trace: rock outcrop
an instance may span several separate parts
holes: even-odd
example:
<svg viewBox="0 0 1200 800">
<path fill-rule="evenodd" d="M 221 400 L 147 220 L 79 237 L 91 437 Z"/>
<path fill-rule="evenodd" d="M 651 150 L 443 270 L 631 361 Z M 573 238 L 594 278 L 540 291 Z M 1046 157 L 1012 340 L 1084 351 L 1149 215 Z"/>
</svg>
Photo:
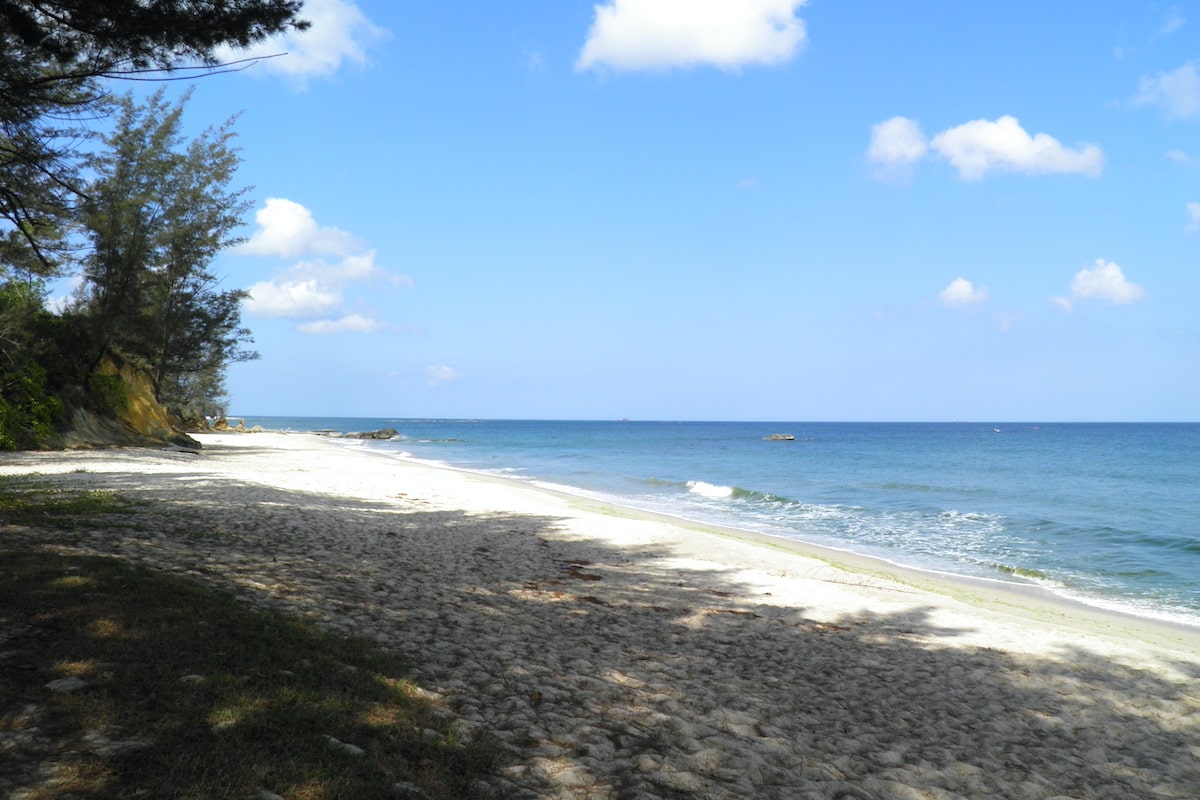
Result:
<svg viewBox="0 0 1200 800">
<path fill-rule="evenodd" d="M 399 432 L 391 428 L 378 429 L 378 430 L 363 432 L 352 432 L 343 434 L 340 438 L 366 439 L 375 440 L 386 440 L 395 439 L 400 436 Z"/>
<path fill-rule="evenodd" d="M 128 400 L 127 408 L 116 417 L 107 417 L 90 410 L 79 407 L 68 409 L 68 429 L 61 435 L 60 446 L 69 449 L 120 446 L 169 446 L 199 451 L 201 444 L 183 432 L 181 421 L 169 412 L 156 400 L 149 375 L 136 365 L 116 354 L 107 354 L 102 360 L 96 371 L 99 375 L 119 375 L 125 387 Z"/>
</svg>

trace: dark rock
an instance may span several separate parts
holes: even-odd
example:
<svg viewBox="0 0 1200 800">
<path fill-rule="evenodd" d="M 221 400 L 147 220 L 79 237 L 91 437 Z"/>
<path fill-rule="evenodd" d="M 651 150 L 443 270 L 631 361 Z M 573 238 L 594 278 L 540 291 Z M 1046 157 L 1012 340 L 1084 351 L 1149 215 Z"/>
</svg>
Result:
<svg viewBox="0 0 1200 800">
<path fill-rule="evenodd" d="M 399 438 L 399 432 L 391 428 L 384 428 L 373 431 L 344 433 L 341 438 L 379 440 L 387 440 Z"/>
</svg>

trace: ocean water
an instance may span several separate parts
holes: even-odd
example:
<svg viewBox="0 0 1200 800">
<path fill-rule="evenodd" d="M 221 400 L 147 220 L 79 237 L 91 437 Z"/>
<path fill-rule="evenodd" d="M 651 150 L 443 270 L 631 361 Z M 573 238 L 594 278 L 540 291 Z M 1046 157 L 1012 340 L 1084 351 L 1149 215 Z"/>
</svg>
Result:
<svg viewBox="0 0 1200 800">
<path fill-rule="evenodd" d="M 275 430 L 363 431 L 389 427 L 401 433 L 396 440 L 353 443 L 400 457 L 417 458 L 559 488 L 629 506 L 875 556 L 902 565 L 989 579 L 1033 583 L 1094 605 L 1200 626 L 1200 424 L 826 423 L 426 420 L 247 417 L 245 423 Z M 772 432 L 793 435 L 790 441 L 763 440 Z"/>
</svg>

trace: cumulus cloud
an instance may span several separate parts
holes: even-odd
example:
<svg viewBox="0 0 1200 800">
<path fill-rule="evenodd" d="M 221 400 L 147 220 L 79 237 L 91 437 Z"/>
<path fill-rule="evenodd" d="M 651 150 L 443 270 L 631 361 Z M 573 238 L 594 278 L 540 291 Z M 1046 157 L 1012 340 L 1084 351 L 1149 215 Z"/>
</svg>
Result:
<svg viewBox="0 0 1200 800">
<path fill-rule="evenodd" d="M 1047 174 L 1051 173 L 1080 174 L 1093 177 L 1099 175 L 1103 164 L 1101 148 L 1092 144 L 1082 144 L 1076 150 L 1065 147 L 1053 137 L 1041 132 L 1031 137 L 1013 116 L 1006 115 L 994 121 L 982 119 L 968 122 L 940 133 L 931 140 L 931 146 L 957 169 L 961 178 L 970 181 L 978 180 L 991 171 L 1008 171 L 1032 174 Z"/>
<path fill-rule="evenodd" d="M 426 373 L 430 387 L 443 383 L 460 379 L 463 375 L 459 371 L 452 367 L 447 365 L 435 365 L 426 367 Z"/>
<path fill-rule="evenodd" d="M 365 63 L 367 48 L 375 42 L 387 37 L 388 33 L 371 22 L 355 2 L 348 0 L 306 0 L 299 17 L 311 23 L 306 31 L 292 31 L 240 50 L 226 48 L 220 55 L 221 61 L 262 58 L 252 71 L 281 76 L 303 84 L 309 78 L 329 77 L 340 69 L 344 63 L 351 62 L 361 65 Z"/>
<path fill-rule="evenodd" d="M 1082 144 L 1074 149 L 1066 147 L 1053 137 L 1041 132 L 1031 136 L 1012 115 L 1005 115 L 994 121 L 983 119 L 971 121 L 943 131 L 927 141 L 916 121 L 903 117 L 895 117 L 873 126 L 867 159 L 881 169 L 877 176 L 883 178 L 907 173 L 911 166 L 931 152 L 949 162 L 964 181 L 979 181 L 990 172 L 1003 171 L 1031 174 L 1078 174 L 1094 177 L 1100 174 L 1104 160 L 1101 148 L 1092 144 Z"/>
<path fill-rule="evenodd" d="M 1170 72 L 1162 72 L 1143 77 L 1133 101 L 1135 105 L 1152 105 L 1162 107 L 1170 119 L 1190 119 L 1200 113 L 1200 74 L 1197 70 L 1197 62 L 1190 62 Z"/>
<path fill-rule="evenodd" d="M 986 287 L 976 287 L 969 281 L 959 276 L 938 294 L 941 303 L 948 308 L 963 308 L 982 303 L 988 301 L 989 293 Z"/>
<path fill-rule="evenodd" d="M 733 70 L 748 64 L 772 64 L 790 60 L 806 40 L 805 23 L 794 15 L 807 0 L 611 0 L 607 4 L 594 6 L 595 18 L 576 65 L 579 71 L 604 67 L 620 70 L 665 69 L 705 64 Z"/>
<path fill-rule="evenodd" d="M 322 227 L 317 224 L 311 211 L 303 205 L 284 198 L 268 198 L 264 206 L 255 213 L 257 228 L 247 241 L 235 248 L 236 253 L 292 258 L 309 255 L 346 255 L 362 247 L 352 235 L 335 227 Z"/>
<path fill-rule="evenodd" d="M 268 317 L 306 319 L 333 313 L 343 305 L 344 288 L 349 284 L 371 278 L 379 272 L 375 265 L 375 251 L 368 251 L 333 262 L 322 260 L 301 261 L 281 271 L 269 281 L 258 282 L 248 290 L 250 295 L 244 303 L 244 309 L 248 314 Z"/>
<path fill-rule="evenodd" d="M 1093 267 L 1083 269 L 1076 273 L 1070 287 L 1071 297 L 1055 297 L 1051 300 L 1069 313 L 1077 300 L 1084 299 L 1102 300 L 1114 304 L 1129 304 L 1143 299 L 1146 293 L 1143 287 L 1128 280 L 1119 265 L 1097 258 Z"/>
<path fill-rule="evenodd" d="M 911 173 L 912 165 L 926 156 L 928 149 L 928 142 L 918 123 L 913 119 L 897 116 L 872 126 L 870 146 L 867 155 L 868 160 L 877 167 L 877 177 L 883 178 L 908 177 Z"/>
<path fill-rule="evenodd" d="M 395 286 L 411 286 L 411 278 L 388 274 L 376 265 L 376 250 L 366 248 L 357 238 L 339 228 L 319 225 L 308 208 L 291 200 L 271 197 L 256 214 L 257 229 L 248 241 L 233 249 L 234 254 L 268 256 L 283 258 L 309 257 L 281 270 L 269 280 L 259 282 L 250 287 L 243 307 L 247 314 L 264 317 L 315 320 L 299 327 L 307 333 L 373 332 L 386 327 L 369 318 L 354 314 L 329 319 L 343 308 L 345 289 L 356 283 L 382 278 Z"/>
<path fill-rule="evenodd" d="M 244 302 L 244 309 L 248 314 L 267 317 L 308 318 L 331 312 L 342 304 L 341 292 L 322 286 L 316 278 L 306 279 L 288 279 L 259 282 L 249 288 L 249 296 Z"/>
<path fill-rule="evenodd" d="M 357 314 L 351 314 L 335 320 L 325 319 L 303 324 L 298 327 L 301 332 L 313 334 L 331 334 L 347 332 L 370 333 L 383 329 L 385 324 L 377 320 Z"/>
</svg>

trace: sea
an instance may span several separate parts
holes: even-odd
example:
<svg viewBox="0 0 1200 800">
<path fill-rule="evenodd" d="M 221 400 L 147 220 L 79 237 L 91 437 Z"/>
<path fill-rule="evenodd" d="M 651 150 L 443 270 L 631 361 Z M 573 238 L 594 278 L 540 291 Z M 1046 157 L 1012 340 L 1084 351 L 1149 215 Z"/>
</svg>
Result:
<svg viewBox="0 0 1200 800">
<path fill-rule="evenodd" d="M 244 424 L 272 430 L 350 433 L 392 428 L 399 434 L 391 440 L 337 440 L 347 446 L 504 477 L 630 507 L 876 557 L 898 565 L 953 575 L 1036 585 L 1089 605 L 1200 627 L 1200 424 L 735 422 L 462 420 L 383 418 L 298 418 L 249 416 Z"/>
</svg>

